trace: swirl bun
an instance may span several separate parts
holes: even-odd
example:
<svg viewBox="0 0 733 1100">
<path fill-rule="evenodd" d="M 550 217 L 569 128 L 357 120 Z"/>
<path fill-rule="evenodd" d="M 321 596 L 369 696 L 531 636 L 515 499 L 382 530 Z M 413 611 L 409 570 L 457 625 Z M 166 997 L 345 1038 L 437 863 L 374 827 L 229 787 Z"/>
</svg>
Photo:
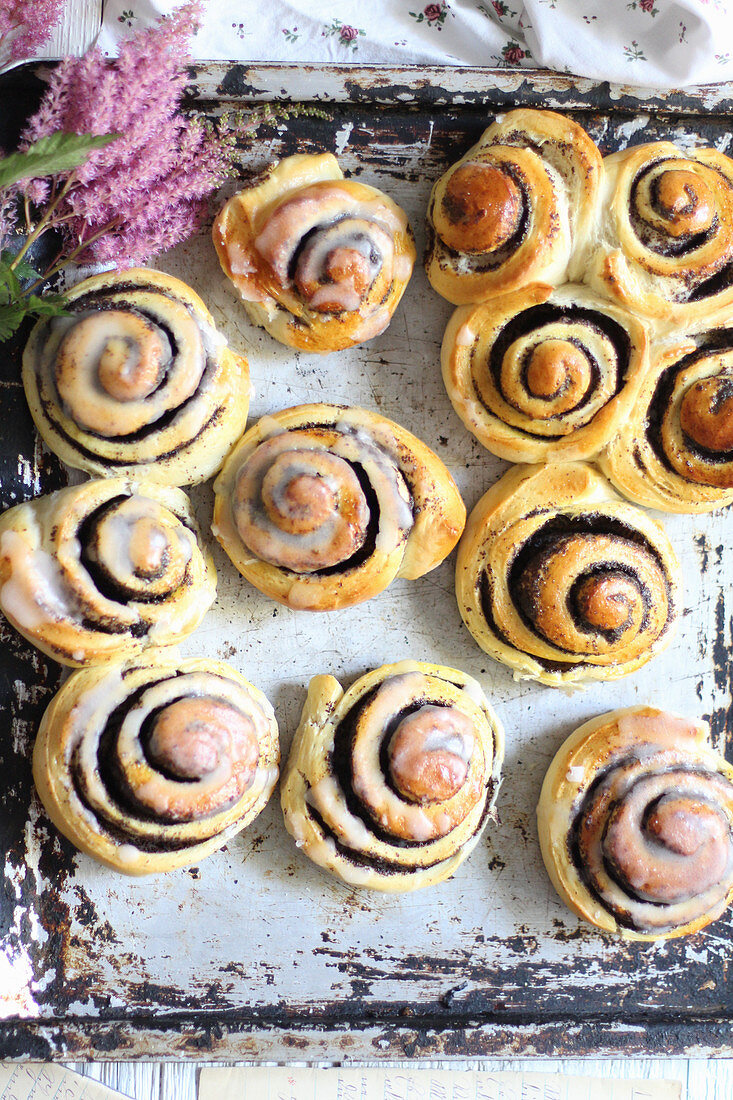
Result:
<svg viewBox="0 0 733 1100">
<path fill-rule="evenodd" d="M 575 273 L 599 292 L 664 326 L 703 322 L 711 310 L 733 304 L 733 160 L 714 149 L 681 150 L 667 141 L 636 146 L 604 158 L 603 213 L 599 234 L 572 264 Z"/>
<path fill-rule="evenodd" d="M 69 316 L 40 320 L 33 330 L 23 357 L 23 381 L 32 416 L 45 443 L 67 464 L 98 476 L 119 475 L 150 478 L 158 482 L 180 485 L 203 481 L 217 471 L 246 424 L 249 399 L 248 361 L 230 351 L 201 299 L 183 282 L 157 271 L 136 269 L 122 272 L 108 272 L 83 281 L 65 296 Z"/>
<path fill-rule="evenodd" d="M 226 663 L 206 659 L 176 660 L 175 650 L 152 651 L 143 658 L 123 664 L 78 671 L 66 681 L 45 712 L 34 748 L 33 773 L 40 798 L 56 827 L 80 849 L 113 869 L 135 875 L 169 870 L 196 863 L 218 849 L 252 821 L 264 807 L 277 781 L 279 758 L 278 730 L 272 707 L 263 694 Z"/>
<path fill-rule="evenodd" d="M 599 928 L 632 939 L 673 938 L 699 930 L 718 917 L 733 898 L 733 768 L 710 747 L 708 726 L 643 706 L 610 712 L 584 724 L 561 746 L 545 777 L 537 812 L 541 848 L 547 870 L 558 894 L 573 911 Z"/>
<path fill-rule="evenodd" d="M 478 841 L 496 800 L 503 757 L 503 729 L 476 681 L 456 670 L 424 663 L 404 662 L 378 668 L 359 679 L 346 693 L 332 676 L 316 676 L 311 680 L 307 700 L 284 773 L 281 795 L 286 826 L 298 845 L 315 862 L 350 884 L 386 891 L 405 891 L 435 884 L 452 875 Z"/>
<path fill-rule="evenodd" d="M 437 566 L 453 549 L 465 524 L 465 508 L 451 476 L 438 457 L 413 435 L 388 419 L 364 410 L 324 404 L 295 407 L 264 418 L 247 432 L 226 463 L 215 484 L 216 502 L 212 531 L 239 571 L 259 590 L 288 606 L 308 610 L 332 610 L 356 604 L 384 590 L 396 576 L 417 578 Z"/>
<path fill-rule="evenodd" d="M 345 180 L 333 154 L 291 156 L 271 167 L 260 179 L 228 201 L 214 224 L 213 237 L 222 268 L 240 293 L 250 319 L 282 343 L 307 351 L 324 353 L 357 345 L 373 338 L 387 327 L 409 281 L 415 258 L 413 238 L 404 211 L 379 190 L 353 180 Z"/>
<path fill-rule="evenodd" d="M 451 402 L 467 429 L 490 451 L 512 462 L 568 461 L 592 457 L 613 437 L 632 410 L 648 367 L 647 336 L 644 324 L 622 310 L 602 301 L 583 287 L 566 285 L 556 290 L 537 284 L 478 305 L 458 307 L 447 327 L 442 348 L 443 377 Z"/>
<path fill-rule="evenodd" d="M 152 645 L 169 645 L 190 635 L 197 627 L 216 596 L 216 573 L 210 554 L 203 543 L 189 502 L 182 490 L 149 482 L 133 483 L 121 477 L 89 481 L 13 507 L 0 516 L 0 609 L 25 638 L 57 661 L 74 666 L 131 656 Z"/>
<path fill-rule="evenodd" d="M 733 503 L 733 328 L 721 328 L 657 350 L 637 404 L 599 459 L 603 470 L 620 492 L 639 504 L 669 512 L 700 513 Z"/>
<path fill-rule="evenodd" d="M 435 183 L 428 206 L 428 248 L 425 265 L 430 283 L 437 292 L 455 305 L 474 303 L 537 282 L 559 283 L 565 280 L 574 240 L 587 237 L 596 218 L 601 174 L 601 154 L 589 136 L 575 121 L 553 112 L 521 109 L 509 112 L 485 131 L 476 145 Z"/>
<path fill-rule="evenodd" d="M 458 604 L 465 624 L 481 648 L 522 676 L 553 686 L 589 679 L 615 679 L 636 670 L 669 643 L 679 612 L 680 566 L 663 528 L 641 511 L 617 498 L 604 478 L 593 467 L 580 463 L 514 467 L 483 496 L 470 516 L 458 554 L 456 580 Z"/>
</svg>

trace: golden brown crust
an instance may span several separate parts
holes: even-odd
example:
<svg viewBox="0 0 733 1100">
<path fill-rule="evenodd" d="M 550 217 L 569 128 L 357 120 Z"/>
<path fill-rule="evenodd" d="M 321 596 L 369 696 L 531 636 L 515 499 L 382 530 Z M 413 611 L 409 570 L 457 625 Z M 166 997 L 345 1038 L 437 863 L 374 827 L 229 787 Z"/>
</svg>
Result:
<svg viewBox="0 0 733 1100">
<path fill-rule="evenodd" d="M 288 606 L 308 610 L 333 610 L 361 602 L 383 590 L 397 576 L 416 578 L 436 567 L 454 548 L 465 523 L 465 508 L 451 476 L 439 458 L 416 437 L 388 419 L 365 410 L 324 404 L 299 406 L 263 418 L 238 444 L 216 481 L 213 532 L 239 571 L 259 590 Z"/>
<path fill-rule="evenodd" d="M 351 885 L 386 891 L 404 891 L 435 884 L 451 876 L 478 841 L 497 797 L 503 754 L 503 730 L 477 682 L 456 669 L 407 661 L 370 671 L 345 692 L 332 676 L 316 676 L 310 683 L 308 697 L 283 776 L 281 797 L 286 826 L 298 845 L 313 861 Z"/>
<path fill-rule="evenodd" d="M 655 346 L 650 370 L 634 409 L 598 459 L 605 473 L 623 495 L 639 504 L 669 512 L 700 513 L 723 507 L 733 502 L 733 317 L 730 312 L 719 321 L 719 328 Z"/>
<path fill-rule="evenodd" d="M 442 348 L 443 377 L 451 402 L 466 427 L 492 452 L 512 462 L 569 461 L 591 458 L 600 451 L 629 417 L 649 367 L 646 325 L 581 286 L 566 285 L 556 290 L 540 283 L 475 305 L 457 308 L 447 327 Z"/>
<path fill-rule="evenodd" d="M 514 670 L 516 675 L 554 686 L 590 679 L 615 679 L 636 670 L 669 643 L 679 612 L 681 574 L 678 560 L 661 525 L 636 508 L 618 499 L 604 477 L 592 466 L 581 463 L 514 467 L 484 495 L 471 513 L 458 552 L 456 578 L 457 599 L 464 622 L 482 649 Z"/>
<path fill-rule="evenodd" d="M 590 234 L 597 212 L 602 156 L 588 134 L 571 119 L 553 112 L 521 109 L 510 112 L 486 130 L 476 145 L 435 183 L 428 208 L 428 249 L 425 266 L 432 287 L 455 305 L 479 302 L 536 282 L 562 283 L 567 277 L 567 268 L 574 242 Z"/>
<path fill-rule="evenodd" d="M 34 421 L 45 442 L 66 464 L 99 476 L 145 477 L 166 484 L 182 485 L 200 482 L 216 472 L 246 424 L 250 390 L 247 360 L 231 352 L 200 297 L 180 280 L 151 269 L 106 272 L 83 281 L 64 296 L 71 316 L 39 321 L 31 333 L 23 358 L 23 384 Z"/>
<path fill-rule="evenodd" d="M 278 727 L 271 706 L 265 696 L 225 662 L 197 658 L 181 662 L 175 650 L 153 650 L 138 660 L 75 672 L 57 693 L 44 714 L 34 748 L 33 773 L 39 796 L 56 827 L 81 850 L 115 870 L 132 875 L 166 871 L 200 862 L 248 825 L 263 809 L 277 781 L 279 757 Z"/>
<path fill-rule="evenodd" d="M 715 149 L 682 150 L 667 141 L 632 147 L 603 159 L 603 212 L 597 235 L 590 237 L 575 259 L 570 276 L 582 278 L 596 291 L 653 320 L 660 331 L 703 324 L 710 312 L 733 305 L 733 284 L 727 274 L 733 271 L 733 161 Z"/>
<path fill-rule="evenodd" d="M 216 572 L 210 553 L 202 541 L 189 500 L 180 489 L 151 482 L 132 482 L 124 477 L 89 481 L 8 509 L 0 518 L 0 608 L 15 628 L 34 645 L 62 664 L 79 666 L 131 656 L 152 645 L 170 645 L 186 637 L 194 631 L 216 597 Z"/>
<path fill-rule="evenodd" d="M 415 260 L 413 237 L 404 212 L 382 192 L 354 180 L 345 180 L 333 154 L 298 154 L 273 165 L 263 177 L 228 201 L 214 223 L 213 239 L 222 268 L 238 290 L 251 321 L 263 327 L 280 342 L 305 351 L 324 353 L 357 345 L 374 337 L 386 328 L 407 286 Z"/>
<path fill-rule="evenodd" d="M 602 930 L 631 939 L 671 938 L 696 932 L 718 917 L 733 898 L 733 768 L 709 745 L 709 729 L 704 722 L 686 720 L 646 705 L 606 713 L 578 728 L 558 750 L 545 777 L 537 811 L 540 844 L 545 865 L 558 894 L 575 913 Z"/>
</svg>

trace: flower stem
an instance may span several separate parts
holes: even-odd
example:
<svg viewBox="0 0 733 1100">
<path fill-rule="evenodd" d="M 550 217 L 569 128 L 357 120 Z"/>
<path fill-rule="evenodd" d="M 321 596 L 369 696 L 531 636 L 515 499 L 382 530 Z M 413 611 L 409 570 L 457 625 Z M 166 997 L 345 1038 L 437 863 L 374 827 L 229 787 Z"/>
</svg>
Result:
<svg viewBox="0 0 733 1100">
<path fill-rule="evenodd" d="M 41 276 L 24 291 L 24 295 L 28 295 L 53 276 L 60 271 L 68 264 L 73 262 L 75 258 L 89 246 L 112 229 L 116 225 L 116 220 L 112 220 L 89 238 L 82 242 L 66 256 L 52 264 Z"/>
<path fill-rule="evenodd" d="M 23 258 L 29 249 L 35 242 L 46 230 L 50 226 L 53 214 L 61 201 L 69 191 L 74 181 L 72 173 L 67 179 L 63 187 L 34 229 L 29 234 L 24 244 L 15 257 L 10 266 L 14 270 Z"/>
</svg>

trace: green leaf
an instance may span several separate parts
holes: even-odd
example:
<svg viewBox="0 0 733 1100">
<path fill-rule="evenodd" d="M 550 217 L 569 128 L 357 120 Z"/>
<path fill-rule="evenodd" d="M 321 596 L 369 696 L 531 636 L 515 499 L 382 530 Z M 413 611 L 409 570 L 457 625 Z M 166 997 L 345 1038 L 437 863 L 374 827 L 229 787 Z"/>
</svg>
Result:
<svg viewBox="0 0 733 1100">
<path fill-rule="evenodd" d="M 49 294 L 42 297 L 34 294 L 27 299 L 27 312 L 31 313 L 39 317 L 47 317 L 62 316 L 68 312 L 67 304 L 65 299 L 62 295 L 56 294 Z"/>
<path fill-rule="evenodd" d="M 70 170 L 82 164 L 93 150 L 103 147 L 116 139 L 118 134 L 97 135 L 66 133 L 59 131 L 36 141 L 27 151 L 14 153 L 0 160 L 0 188 L 6 188 L 22 179 L 42 177 Z"/>
<path fill-rule="evenodd" d="M 15 264 L 13 270 L 20 279 L 31 279 L 36 280 L 39 276 L 39 272 L 24 258 Z M 15 256 L 8 248 L 0 253 L 0 270 L 13 264 L 15 260 Z"/>
<path fill-rule="evenodd" d="M 0 342 L 7 340 L 20 326 L 26 314 L 23 302 L 9 302 L 4 304 L 0 304 Z"/>
</svg>

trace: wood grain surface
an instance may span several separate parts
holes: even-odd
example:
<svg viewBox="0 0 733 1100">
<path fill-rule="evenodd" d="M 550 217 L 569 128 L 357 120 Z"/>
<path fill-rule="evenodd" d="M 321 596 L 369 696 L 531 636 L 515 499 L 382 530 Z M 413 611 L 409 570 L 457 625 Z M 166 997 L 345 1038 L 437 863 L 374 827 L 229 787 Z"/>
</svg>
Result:
<svg viewBox="0 0 733 1100">
<path fill-rule="evenodd" d="M 526 1068 L 568 1074 L 583 1073 L 606 1077 L 670 1078 L 683 1081 L 688 1100 L 722 1100 L 733 1095 L 733 1059 L 589 1059 L 581 1061 L 562 1060 L 498 1061 L 471 1063 L 478 1068 L 494 1070 Z M 199 1065 L 195 1063 L 102 1063 L 74 1064 L 73 1068 L 91 1078 L 102 1082 L 135 1100 L 195 1100 L 196 1095 Z M 68 0 L 62 22 L 45 52 L 50 57 L 69 52 L 81 52 L 93 39 L 99 24 L 102 0 Z"/>
</svg>

